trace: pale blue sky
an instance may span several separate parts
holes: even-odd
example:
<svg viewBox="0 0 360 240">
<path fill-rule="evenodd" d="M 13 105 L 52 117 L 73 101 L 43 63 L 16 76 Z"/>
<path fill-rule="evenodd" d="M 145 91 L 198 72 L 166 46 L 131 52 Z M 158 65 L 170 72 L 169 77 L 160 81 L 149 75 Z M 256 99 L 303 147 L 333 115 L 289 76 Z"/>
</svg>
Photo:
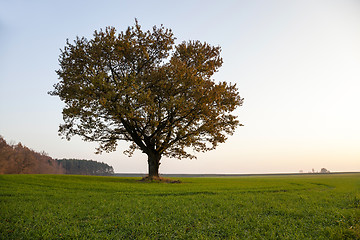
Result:
<svg viewBox="0 0 360 240">
<path fill-rule="evenodd" d="M 360 2 L 356 0 L 314 0 L 202 1 L 105 1 L 90 1 L 0 0 L 0 133 L 6 140 L 20 142 L 37 151 L 45 151 L 55 158 L 70 158 L 93 159 L 111 164 L 117 172 L 147 172 L 146 156 L 139 152 L 130 159 L 122 154 L 128 144 L 120 141 L 117 153 L 94 155 L 96 143 L 86 143 L 75 137 L 69 142 L 57 136 L 58 125 L 62 122 L 61 110 L 63 105 L 58 98 L 47 95 L 57 79 L 59 49 L 64 47 L 67 37 L 72 41 L 77 35 L 91 38 L 93 31 L 108 26 L 114 26 L 120 31 L 133 24 L 136 17 L 145 30 L 160 24 L 172 29 L 179 42 L 185 40 L 200 40 L 222 47 L 223 66 L 213 78 L 238 84 L 240 95 L 245 98 L 244 106 L 235 111 L 244 126 L 214 151 L 198 154 L 198 160 L 162 159 L 160 173 L 264 173 L 310 171 L 313 167 L 317 170 L 324 167 L 332 171 L 360 171 Z"/>
</svg>

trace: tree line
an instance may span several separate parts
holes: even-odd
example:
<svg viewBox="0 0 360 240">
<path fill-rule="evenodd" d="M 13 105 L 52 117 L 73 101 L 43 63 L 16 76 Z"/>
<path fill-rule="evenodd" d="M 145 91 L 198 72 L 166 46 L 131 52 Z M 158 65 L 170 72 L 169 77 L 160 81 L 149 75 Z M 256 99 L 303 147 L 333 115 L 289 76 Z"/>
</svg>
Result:
<svg viewBox="0 0 360 240">
<path fill-rule="evenodd" d="M 114 173 L 113 167 L 107 164 L 89 160 L 66 159 L 56 160 L 47 155 L 45 152 L 37 152 L 25 146 L 20 143 L 16 144 L 8 144 L 2 136 L 0 136 L 0 174 L 68 174 L 91 175 L 110 175 Z"/>
<path fill-rule="evenodd" d="M 66 159 L 57 159 L 59 160 L 55 160 L 64 168 L 66 174 L 70 174 L 89 175 L 110 175 L 114 174 L 114 172 L 113 167 L 105 163 L 91 160 Z"/>
</svg>

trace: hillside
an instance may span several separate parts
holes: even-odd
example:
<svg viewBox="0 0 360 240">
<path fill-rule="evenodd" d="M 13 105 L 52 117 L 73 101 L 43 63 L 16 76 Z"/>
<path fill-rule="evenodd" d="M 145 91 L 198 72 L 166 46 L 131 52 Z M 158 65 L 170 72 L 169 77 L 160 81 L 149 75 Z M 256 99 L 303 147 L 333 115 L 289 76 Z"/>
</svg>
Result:
<svg viewBox="0 0 360 240">
<path fill-rule="evenodd" d="M 108 164 L 91 160 L 65 159 L 57 159 L 55 160 L 49 156 L 45 152 L 39 153 L 19 143 L 15 145 L 8 144 L 3 137 L 0 136 L 0 174 L 65 174 L 88 175 L 112 175 L 114 172 L 113 167 L 108 165 Z"/>
<path fill-rule="evenodd" d="M 45 152 L 41 153 L 36 152 L 23 145 L 20 143 L 13 145 L 8 144 L 3 137 L 0 136 L 0 174 L 61 174 L 65 173 L 65 172 L 61 165 L 56 161 L 47 155 Z"/>
</svg>

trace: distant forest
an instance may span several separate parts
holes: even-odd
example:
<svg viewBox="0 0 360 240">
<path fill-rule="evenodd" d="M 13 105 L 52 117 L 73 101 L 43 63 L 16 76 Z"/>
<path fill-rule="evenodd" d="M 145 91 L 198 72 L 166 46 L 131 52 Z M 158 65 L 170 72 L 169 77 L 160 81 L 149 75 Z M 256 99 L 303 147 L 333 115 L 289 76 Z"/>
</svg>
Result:
<svg viewBox="0 0 360 240">
<path fill-rule="evenodd" d="M 44 152 L 39 153 L 25 146 L 20 143 L 16 144 L 8 144 L 3 137 L 0 136 L 0 174 L 68 174 L 91 175 L 110 175 L 114 173 L 113 167 L 107 164 L 89 160 L 66 159 L 56 160 L 53 159 Z"/>
<path fill-rule="evenodd" d="M 55 160 L 61 165 L 62 165 L 65 170 L 65 173 L 68 174 L 91 175 L 110 175 L 114 174 L 114 172 L 113 167 L 108 165 L 108 164 L 91 160 L 66 159 L 57 159 L 59 160 Z"/>
</svg>

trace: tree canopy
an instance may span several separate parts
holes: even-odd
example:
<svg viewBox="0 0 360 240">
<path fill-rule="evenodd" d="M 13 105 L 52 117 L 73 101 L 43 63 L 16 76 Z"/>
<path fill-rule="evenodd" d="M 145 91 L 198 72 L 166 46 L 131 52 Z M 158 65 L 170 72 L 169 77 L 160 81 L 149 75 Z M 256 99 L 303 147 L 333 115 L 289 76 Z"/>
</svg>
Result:
<svg viewBox="0 0 360 240">
<path fill-rule="evenodd" d="M 60 69 L 56 71 L 59 77 L 59 81 L 50 94 L 59 97 L 65 104 L 63 111 L 64 124 L 60 125 L 59 132 L 69 140 L 73 135 L 79 135 L 86 141 L 94 141 L 99 143 L 98 152 L 107 151 L 115 151 L 119 140 L 130 141 L 131 145 L 126 152 L 130 156 L 136 148 L 148 155 L 149 177 L 157 177 L 161 157 L 166 156 L 180 159 L 196 157 L 188 150 L 205 151 L 215 149 L 218 144 L 226 141 L 227 135 L 232 134 L 237 126 L 241 125 L 235 116 L 231 114 L 243 101 L 238 92 L 235 84 L 214 81 L 211 77 L 222 65 L 223 61 L 220 56 L 221 48 L 197 41 L 187 41 L 176 45 L 173 30 L 154 26 L 151 31 L 143 31 L 136 20 L 135 25 L 117 34 L 115 27 L 107 27 L 103 30 L 95 31 L 92 39 L 77 37 L 72 43 L 68 40 L 59 57 Z"/>
</svg>

